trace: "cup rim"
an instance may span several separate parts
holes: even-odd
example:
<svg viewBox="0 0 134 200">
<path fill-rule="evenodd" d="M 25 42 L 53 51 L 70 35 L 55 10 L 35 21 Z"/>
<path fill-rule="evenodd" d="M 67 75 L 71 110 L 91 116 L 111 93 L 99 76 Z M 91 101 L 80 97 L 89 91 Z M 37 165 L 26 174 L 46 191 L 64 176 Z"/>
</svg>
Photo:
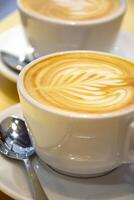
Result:
<svg viewBox="0 0 134 200">
<path fill-rule="evenodd" d="M 96 53 L 100 55 L 104 55 L 112 57 L 126 61 L 130 63 L 134 64 L 134 61 L 131 61 L 120 56 L 113 55 L 109 53 L 97 51 L 81 50 L 73 50 L 69 51 L 66 51 L 58 52 L 46 55 L 39 58 L 26 65 L 20 73 L 17 82 L 17 86 L 18 92 L 22 95 L 24 99 L 37 108 L 50 113 L 66 117 L 72 118 L 76 118 L 83 119 L 83 118 L 90 119 L 100 119 L 109 118 L 113 118 L 129 114 L 130 113 L 134 112 L 134 107 L 131 107 L 127 108 L 117 111 L 107 113 L 97 114 L 83 114 L 73 112 L 63 111 L 62 110 L 47 106 L 47 105 L 42 104 L 36 100 L 31 97 L 26 90 L 23 83 L 23 79 L 25 74 L 27 70 L 35 64 L 42 60 L 58 55 L 61 55 L 65 53 L 81 53 L 79 52 L 86 53 Z"/>
<path fill-rule="evenodd" d="M 75 26 L 86 26 L 84 25 L 92 26 L 105 23 L 112 21 L 123 15 L 125 12 L 127 7 L 127 3 L 126 0 L 119 0 L 120 5 L 116 12 L 113 14 L 104 18 L 97 19 L 93 20 L 77 21 L 69 20 L 62 20 L 55 18 L 48 17 L 46 16 L 42 16 L 42 15 L 35 12 L 29 12 L 29 10 L 28 10 L 22 5 L 21 0 L 17 0 L 17 5 L 19 10 L 29 16 L 35 19 L 43 22 L 47 22 L 49 23 L 62 25 Z"/>
</svg>

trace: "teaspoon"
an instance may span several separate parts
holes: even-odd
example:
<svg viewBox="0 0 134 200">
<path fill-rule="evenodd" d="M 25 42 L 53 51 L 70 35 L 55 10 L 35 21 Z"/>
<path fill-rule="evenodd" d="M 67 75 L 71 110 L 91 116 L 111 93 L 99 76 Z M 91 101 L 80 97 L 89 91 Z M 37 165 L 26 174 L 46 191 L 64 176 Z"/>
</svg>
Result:
<svg viewBox="0 0 134 200">
<path fill-rule="evenodd" d="M 18 56 L 18 57 L 14 55 L 11 53 L 6 52 L 4 51 L 0 51 L 0 57 L 2 62 L 8 67 L 12 70 L 17 73 L 21 73 L 20 72 L 25 66 L 26 65 L 33 61 L 34 60 L 40 56 L 36 53 L 34 51 L 31 47 L 29 51 L 26 55 L 19 56 L 21 57 Z"/>
<path fill-rule="evenodd" d="M 23 120 L 16 117 L 6 117 L 0 124 L 0 153 L 4 155 L 11 158 L 23 161 L 24 163 L 29 177 L 31 189 L 33 197 L 34 200 L 48 200 L 48 198 L 43 189 L 35 172 L 30 162 L 30 157 L 35 154 L 35 150 L 31 143 L 31 141 L 28 134 L 28 129 L 27 129 L 24 121 Z"/>
</svg>

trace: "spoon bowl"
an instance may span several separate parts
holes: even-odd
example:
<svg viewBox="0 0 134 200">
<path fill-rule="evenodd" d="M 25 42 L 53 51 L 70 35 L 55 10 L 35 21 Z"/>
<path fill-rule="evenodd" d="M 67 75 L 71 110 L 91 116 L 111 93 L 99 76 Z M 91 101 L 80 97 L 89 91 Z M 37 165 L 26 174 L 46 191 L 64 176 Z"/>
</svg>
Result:
<svg viewBox="0 0 134 200">
<path fill-rule="evenodd" d="M 35 154 L 35 152 L 34 148 L 31 143 L 31 141 L 29 137 L 25 122 L 21 119 L 19 119 L 16 117 L 8 117 L 1 122 L 0 127 L 0 143 L 1 141 L 0 152 L 2 148 L 2 154 L 4 148 L 7 151 L 4 151 L 8 157 L 13 157 L 11 158 L 22 160 L 27 158 L 34 154 Z"/>
<path fill-rule="evenodd" d="M 33 155 L 35 155 L 35 150 L 33 146 L 32 145 L 29 135 L 28 130 L 24 121 L 21 119 L 11 116 L 13 117 L 8 117 L 3 120 L 0 124 L 0 153 L 3 155 L 13 159 L 22 160 L 24 163 L 29 177 L 31 189 L 33 197 L 34 200 L 48 200 L 47 196 L 44 191 L 36 174 L 33 167 L 32 166 L 29 158 Z"/>
</svg>

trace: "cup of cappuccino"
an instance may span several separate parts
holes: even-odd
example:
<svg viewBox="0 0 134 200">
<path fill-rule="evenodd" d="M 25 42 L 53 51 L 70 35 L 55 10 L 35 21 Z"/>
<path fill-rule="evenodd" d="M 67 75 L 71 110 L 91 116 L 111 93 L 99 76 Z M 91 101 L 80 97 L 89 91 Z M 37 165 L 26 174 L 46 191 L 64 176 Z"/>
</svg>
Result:
<svg viewBox="0 0 134 200">
<path fill-rule="evenodd" d="M 86 176 L 98 175 L 109 171 L 119 166 L 123 163 L 133 162 L 134 155 L 132 145 L 134 141 L 133 137 L 134 127 L 134 63 L 119 57 L 104 53 L 87 51 L 69 51 L 65 52 L 55 53 L 41 58 L 27 65 L 20 74 L 18 80 L 18 90 L 24 117 L 31 133 L 31 137 L 37 153 L 42 160 L 54 168 L 62 172 L 73 175 Z"/>
<path fill-rule="evenodd" d="M 126 8 L 126 0 L 75 0 L 24 0 L 18 0 L 18 5 L 25 34 L 28 41 L 34 48 L 39 54 L 43 55 L 51 53 L 60 51 L 75 50 L 88 50 L 109 51 L 113 49 L 120 27 Z"/>
</svg>

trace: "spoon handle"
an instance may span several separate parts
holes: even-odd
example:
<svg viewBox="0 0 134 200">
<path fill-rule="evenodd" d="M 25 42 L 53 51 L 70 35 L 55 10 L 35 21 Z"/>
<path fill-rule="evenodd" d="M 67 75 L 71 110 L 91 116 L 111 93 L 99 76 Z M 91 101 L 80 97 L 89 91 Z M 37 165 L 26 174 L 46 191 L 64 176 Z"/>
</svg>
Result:
<svg viewBox="0 0 134 200">
<path fill-rule="evenodd" d="M 49 200 L 47 196 L 40 183 L 35 171 L 31 164 L 30 160 L 29 159 L 25 159 L 22 161 L 24 161 L 26 169 L 27 169 L 28 177 L 29 175 L 30 184 L 32 192 L 33 198 L 35 200 Z"/>
</svg>

